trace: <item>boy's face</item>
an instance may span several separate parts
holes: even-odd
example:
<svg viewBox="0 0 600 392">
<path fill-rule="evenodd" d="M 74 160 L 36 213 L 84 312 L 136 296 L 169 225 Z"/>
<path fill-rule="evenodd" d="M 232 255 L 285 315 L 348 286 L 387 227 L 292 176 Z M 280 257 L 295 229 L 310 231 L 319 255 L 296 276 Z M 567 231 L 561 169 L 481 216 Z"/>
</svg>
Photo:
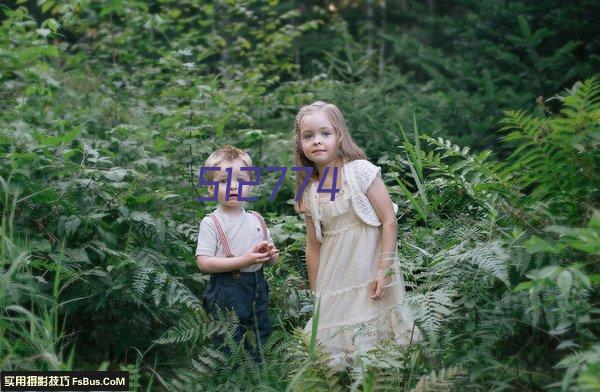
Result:
<svg viewBox="0 0 600 392">
<path fill-rule="evenodd" d="M 238 193 L 240 180 L 249 181 L 250 179 L 249 171 L 242 171 L 241 168 L 246 166 L 244 162 L 240 159 L 233 160 L 235 161 L 222 160 L 218 165 L 221 169 L 212 173 L 214 173 L 213 181 L 219 182 L 218 197 L 218 202 L 227 206 L 232 206 L 232 207 L 240 205 L 243 201 L 239 201 L 237 196 L 247 197 L 251 189 L 251 185 L 244 185 L 242 189 L 242 195 Z M 228 174 L 227 168 L 231 168 L 231 182 L 229 194 L 229 199 L 225 200 L 227 188 Z M 214 193 L 214 186 L 210 185 L 208 188 L 210 196 Z"/>
</svg>

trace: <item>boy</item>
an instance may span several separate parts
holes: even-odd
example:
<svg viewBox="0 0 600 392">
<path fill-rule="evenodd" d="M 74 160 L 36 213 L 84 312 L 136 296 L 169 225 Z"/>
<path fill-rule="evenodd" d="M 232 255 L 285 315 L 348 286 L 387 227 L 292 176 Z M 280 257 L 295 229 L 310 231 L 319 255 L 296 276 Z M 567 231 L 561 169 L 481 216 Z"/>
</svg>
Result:
<svg viewBox="0 0 600 392">
<path fill-rule="evenodd" d="M 260 350 L 272 331 L 268 311 L 268 286 L 263 273 L 263 262 L 273 266 L 279 258 L 277 249 L 274 245 L 262 216 L 254 211 L 246 212 L 238 198 L 239 180 L 250 181 L 249 172 L 240 170 L 244 166 L 252 166 L 252 160 L 246 152 L 230 145 L 225 145 L 210 155 L 205 163 L 205 167 L 220 167 L 220 171 L 207 171 L 208 180 L 218 182 L 218 207 L 201 221 L 196 252 L 197 264 L 200 271 L 212 274 L 205 290 L 203 304 L 208 314 L 216 319 L 217 313 L 217 306 L 222 309 L 232 309 L 237 315 L 240 323 L 234 336 L 237 343 L 245 332 L 251 329 L 256 337 L 257 344 L 254 350 L 245 346 L 252 354 L 256 362 L 261 362 Z M 231 179 L 229 200 L 225 200 L 228 173 L 226 168 L 231 168 Z M 243 196 L 247 197 L 251 187 L 245 184 L 241 190 Z M 223 336 L 215 336 L 214 341 L 219 345 L 224 343 Z M 209 185 L 208 190 L 210 195 L 214 194 L 214 185 Z"/>
</svg>

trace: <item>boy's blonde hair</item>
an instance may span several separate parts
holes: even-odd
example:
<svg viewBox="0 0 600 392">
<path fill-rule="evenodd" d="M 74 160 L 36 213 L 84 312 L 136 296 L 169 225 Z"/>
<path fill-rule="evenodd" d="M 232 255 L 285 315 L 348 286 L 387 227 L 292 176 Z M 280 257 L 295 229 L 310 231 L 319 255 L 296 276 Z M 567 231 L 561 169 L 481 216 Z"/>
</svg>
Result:
<svg viewBox="0 0 600 392">
<path fill-rule="evenodd" d="M 250 156 L 243 150 L 231 145 L 223 145 L 209 156 L 204 165 L 206 167 L 218 167 L 222 161 L 233 161 L 237 159 L 241 160 L 248 166 L 252 166 L 252 160 Z M 213 180 L 216 173 L 215 171 L 206 171 L 207 180 Z"/>
<path fill-rule="evenodd" d="M 344 163 L 357 159 L 366 159 L 366 155 L 362 149 L 357 145 L 350 134 L 342 114 L 336 105 L 323 101 L 316 101 L 311 104 L 301 107 L 295 119 L 294 132 L 295 149 L 294 158 L 295 166 L 313 167 L 311 179 L 318 179 L 318 172 L 313 162 L 308 159 L 302 151 L 300 135 L 300 123 L 303 117 L 309 114 L 323 112 L 332 125 L 338 141 L 338 158 Z M 296 175 L 295 193 L 293 194 L 297 195 L 301 186 L 305 179 L 306 175 L 305 171 L 298 171 Z M 307 212 L 307 206 L 303 205 L 302 200 L 294 203 L 294 208 L 297 213 L 302 214 Z"/>
</svg>

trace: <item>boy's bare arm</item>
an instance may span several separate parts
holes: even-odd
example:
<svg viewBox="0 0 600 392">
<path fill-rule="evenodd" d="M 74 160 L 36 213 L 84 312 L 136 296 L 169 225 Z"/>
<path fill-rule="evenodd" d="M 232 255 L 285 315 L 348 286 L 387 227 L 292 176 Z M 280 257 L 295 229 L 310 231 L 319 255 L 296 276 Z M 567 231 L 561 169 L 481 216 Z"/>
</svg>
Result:
<svg viewBox="0 0 600 392">
<path fill-rule="evenodd" d="M 257 251 L 259 243 L 250 249 L 243 255 L 229 258 L 225 257 L 207 256 L 201 255 L 197 256 L 197 264 L 200 271 L 207 273 L 215 273 L 232 271 L 248 266 L 260 263 L 263 263 L 269 259 L 268 253 L 258 253 Z"/>
<path fill-rule="evenodd" d="M 196 257 L 199 270 L 206 273 L 214 273 L 232 271 L 244 267 L 248 265 L 247 261 L 241 256 L 231 258 L 211 256 L 206 256 L 200 255 Z"/>
</svg>

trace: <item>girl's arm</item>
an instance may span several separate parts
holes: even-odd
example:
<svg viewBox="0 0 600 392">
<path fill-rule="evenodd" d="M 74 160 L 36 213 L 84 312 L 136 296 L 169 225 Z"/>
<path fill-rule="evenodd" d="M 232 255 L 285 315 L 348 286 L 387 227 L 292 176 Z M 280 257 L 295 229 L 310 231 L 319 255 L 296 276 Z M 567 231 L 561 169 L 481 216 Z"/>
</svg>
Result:
<svg viewBox="0 0 600 392">
<path fill-rule="evenodd" d="M 378 275 L 383 275 L 389 267 L 393 264 L 396 246 L 397 236 L 397 223 L 392 201 L 385 184 L 378 173 L 366 193 L 382 223 L 381 228 L 380 253 L 379 253 L 381 260 L 377 260 L 378 266 Z M 374 291 L 373 299 L 378 299 L 382 298 L 381 294 L 383 279 L 379 278 Z"/>
<path fill-rule="evenodd" d="M 319 265 L 320 251 L 321 245 L 316 237 L 315 226 L 312 217 L 309 215 L 305 214 L 305 217 L 307 232 L 306 259 L 309 283 L 310 288 L 313 292 L 315 289 Z"/>
</svg>

